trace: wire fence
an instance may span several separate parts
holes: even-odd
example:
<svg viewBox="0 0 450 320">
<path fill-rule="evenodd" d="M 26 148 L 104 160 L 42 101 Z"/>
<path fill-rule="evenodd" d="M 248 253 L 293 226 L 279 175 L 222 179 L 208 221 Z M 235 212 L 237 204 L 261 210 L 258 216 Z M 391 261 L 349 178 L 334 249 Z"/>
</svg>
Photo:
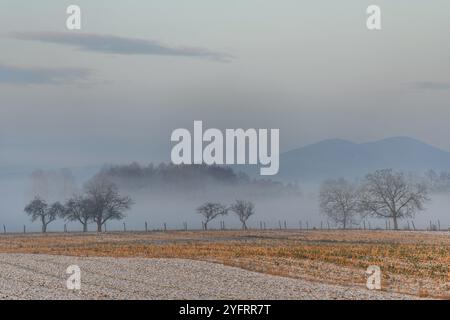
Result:
<svg viewBox="0 0 450 320">
<path fill-rule="evenodd" d="M 249 224 L 246 229 L 234 225 L 228 226 L 225 221 L 221 220 L 219 226 L 206 224 L 204 222 L 194 223 L 183 222 L 177 225 L 174 224 L 170 225 L 166 222 L 156 225 L 151 225 L 148 221 L 142 222 L 142 228 L 137 228 L 135 223 L 133 228 L 127 228 L 126 221 L 122 222 L 122 227 L 117 227 L 117 224 L 110 228 L 107 223 L 102 226 L 102 232 L 149 232 L 186 231 L 230 231 L 247 230 L 272 231 L 277 230 L 296 231 L 349 231 L 353 230 L 374 231 L 395 231 L 390 220 L 385 220 L 384 224 L 376 223 L 372 221 L 364 220 L 358 225 L 353 225 L 344 229 L 327 221 L 322 221 L 313 223 L 306 220 L 300 220 L 296 223 L 287 220 L 269 221 L 260 220 Z M 440 220 L 432 221 L 431 219 L 428 224 L 417 225 L 413 220 L 404 220 L 396 231 L 450 231 L 450 227 L 441 225 Z M 21 230 L 16 228 L 10 230 L 6 224 L 3 224 L 3 234 L 12 234 L 43 233 L 24 224 Z M 64 224 L 60 230 L 53 229 L 47 233 L 80 233 L 83 231 L 78 228 L 70 229 L 68 224 Z"/>
</svg>

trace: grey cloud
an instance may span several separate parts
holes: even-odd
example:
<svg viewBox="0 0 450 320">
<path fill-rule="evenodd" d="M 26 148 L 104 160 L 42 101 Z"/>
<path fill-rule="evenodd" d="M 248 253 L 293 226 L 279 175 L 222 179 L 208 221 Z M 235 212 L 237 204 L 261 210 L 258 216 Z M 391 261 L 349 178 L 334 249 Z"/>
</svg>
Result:
<svg viewBox="0 0 450 320">
<path fill-rule="evenodd" d="M 450 90 L 450 82 L 443 82 L 425 81 L 419 81 L 421 82 L 416 82 L 415 81 L 414 86 L 416 89 L 431 90 Z"/>
<path fill-rule="evenodd" d="M 11 36 L 16 39 L 36 41 L 71 46 L 78 48 L 81 50 L 98 52 L 110 54 L 135 55 L 161 55 L 172 56 L 193 57 L 224 62 L 229 62 L 233 57 L 225 53 L 214 52 L 203 48 L 179 46 L 179 47 L 165 45 L 157 41 L 141 39 L 122 37 L 111 35 L 76 33 L 40 32 L 23 32 L 21 33 L 12 33 Z"/>
<path fill-rule="evenodd" d="M 46 85 L 71 84 L 76 84 L 82 82 L 88 78 L 91 73 L 91 71 L 87 69 L 77 68 L 47 68 L 33 67 L 11 66 L 0 64 L 0 84 L 25 85 L 31 85 L 35 84 Z"/>
</svg>

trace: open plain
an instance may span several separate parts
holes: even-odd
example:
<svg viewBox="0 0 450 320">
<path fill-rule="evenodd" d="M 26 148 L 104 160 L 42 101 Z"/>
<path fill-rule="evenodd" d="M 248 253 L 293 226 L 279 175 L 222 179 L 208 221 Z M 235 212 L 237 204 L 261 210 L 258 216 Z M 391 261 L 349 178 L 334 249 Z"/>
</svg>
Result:
<svg viewBox="0 0 450 320">
<path fill-rule="evenodd" d="M 8 234 L 0 236 L 1 298 L 80 298 L 189 299 L 228 299 L 410 299 L 421 298 L 450 299 L 450 232 L 394 231 L 286 230 L 273 230 L 223 231 L 213 230 L 209 231 L 173 231 L 90 233 Z M 73 264 L 79 265 L 82 271 L 82 291 L 72 292 L 65 288 L 66 267 Z M 380 266 L 382 274 L 382 291 L 371 291 L 366 288 L 366 268 L 371 265 Z"/>
</svg>

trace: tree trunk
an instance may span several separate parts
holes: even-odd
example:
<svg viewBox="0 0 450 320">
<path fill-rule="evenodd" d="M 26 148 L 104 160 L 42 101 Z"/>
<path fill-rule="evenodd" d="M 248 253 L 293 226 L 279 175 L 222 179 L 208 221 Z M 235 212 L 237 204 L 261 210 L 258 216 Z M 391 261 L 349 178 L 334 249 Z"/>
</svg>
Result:
<svg viewBox="0 0 450 320">
<path fill-rule="evenodd" d="M 204 222 L 204 230 L 206 231 L 207 230 L 207 226 L 208 222 Z"/>
<path fill-rule="evenodd" d="M 245 221 L 242 221 L 242 228 L 245 230 L 247 230 L 247 226 Z"/>
<path fill-rule="evenodd" d="M 398 226 L 397 217 L 398 216 L 394 215 L 393 216 L 394 230 L 398 230 Z"/>
<path fill-rule="evenodd" d="M 97 222 L 97 232 L 102 232 L 102 225 L 104 225 L 100 222 Z"/>
<path fill-rule="evenodd" d="M 88 231 L 88 227 L 87 223 L 83 223 L 83 232 L 87 232 Z"/>
<path fill-rule="evenodd" d="M 46 233 L 47 227 L 47 223 L 45 218 L 42 214 L 41 218 L 42 228 L 42 233 Z"/>
</svg>

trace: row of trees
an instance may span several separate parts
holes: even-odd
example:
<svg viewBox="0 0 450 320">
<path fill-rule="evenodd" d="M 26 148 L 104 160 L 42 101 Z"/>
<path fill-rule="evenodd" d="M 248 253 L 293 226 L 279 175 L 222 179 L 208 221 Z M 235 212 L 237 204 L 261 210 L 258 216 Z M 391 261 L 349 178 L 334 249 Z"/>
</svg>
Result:
<svg viewBox="0 0 450 320">
<path fill-rule="evenodd" d="M 268 179 L 260 179 L 252 178 L 248 175 L 241 172 L 237 172 L 229 167 L 202 164 L 184 165 L 165 164 L 142 166 L 137 163 L 127 165 L 114 166 L 102 169 L 101 174 L 106 176 L 112 181 L 117 184 L 119 188 L 132 191 L 145 191 L 154 194 L 165 194 L 183 193 L 183 195 L 201 192 L 214 189 L 219 195 L 230 194 L 234 194 L 237 190 L 243 197 L 266 196 L 297 195 L 301 193 L 298 184 L 286 184 Z"/>
<path fill-rule="evenodd" d="M 207 230 L 208 223 L 217 217 L 221 215 L 227 215 L 230 211 L 236 214 L 242 224 L 242 229 L 247 230 L 247 225 L 246 223 L 250 216 L 252 216 L 255 212 L 255 206 L 252 202 L 244 200 L 236 200 L 236 202 L 228 207 L 220 203 L 207 202 L 200 206 L 196 211 L 204 217 L 203 225 L 205 230 Z"/>
<path fill-rule="evenodd" d="M 108 220 L 121 220 L 124 216 L 124 211 L 130 209 L 133 201 L 128 197 L 124 197 L 120 196 L 115 185 L 107 180 L 97 180 L 86 187 L 86 193 L 82 195 L 75 195 L 67 201 L 64 205 L 59 202 L 55 202 L 49 205 L 46 201 L 37 196 L 25 207 L 24 211 L 29 214 L 33 222 L 39 220 L 42 226 L 42 232 L 45 233 L 49 224 L 59 218 L 65 219 L 67 221 L 75 221 L 81 224 L 84 232 L 88 232 L 88 224 L 92 222 L 96 223 L 98 232 L 102 232 L 102 227 Z M 242 224 L 242 228 L 246 230 L 247 226 L 246 222 L 255 212 L 253 203 L 245 200 L 238 200 L 228 207 L 219 203 L 207 202 L 200 206 L 197 210 L 204 218 L 203 225 L 206 231 L 210 221 L 221 215 L 227 215 L 230 211 L 235 213 Z"/>
<path fill-rule="evenodd" d="M 97 227 L 97 232 L 102 232 L 104 224 L 108 221 L 113 220 L 119 220 L 123 218 L 125 211 L 129 210 L 133 203 L 130 197 L 120 195 L 117 186 L 104 175 L 98 174 L 84 186 L 84 193 L 79 193 L 74 195 L 63 204 L 59 202 L 48 204 L 42 197 L 36 196 L 23 210 L 30 216 L 32 221 L 40 221 L 42 226 L 42 232 L 46 232 L 49 224 L 59 218 L 72 222 L 79 222 L 82 226 L 83 232 L 87 232 L 89 223 L 95 223 Z M 227 215 L 230 211 L 235 213 L 242 224 L 242 229 L 247 229 L 247 221 L 255 212 L 255 206 L 252 202 L 244 200 L 238 200 L 233 204 L 229 206 L 218 203 L 206 202 L 196 210 L 205 217 L 203 223 L 205 229 L 207 229 L 208 223 L 220 215 Z"/>
<path fill-rule="evenodd" d="M 437 172 L 433 170 L 428 170 L 425 174 L 424 180 L 426 184 L 430 191 L 431 192 L 439 193 L 442 192 L 448 192 L 450 189 L 450 172 L 441 172 L 437 173 Z"/>
<path fill-rule="evenodd" d="M 122 219 L 124 216 L 124 212 L 130 209 L 133 203 L 130 197 L 120 195 L 117 186 L 102 175 L 97 175 L 86 184 L 84 188 L 84 193 L 75 195 L 63 204 L 56 202 L 49 204 L 37 195 L 23 210 L 31 217 L 32 221 L 40 220 L 42 227 L 42 232 L 46 232 L 49 224 L 59 218 L 69 221 L 75 221 L 81 223 L 84 232 L 87 231 L 89 222 L 97 224 L 97 231 L 101 232 L 104 224 L 108 221 Z"/>
<path fill-rule="evenodd" d="M 397 172 L 390 169 L 383 169 L 369 174 L 359 183 L 351 182 L 345 179 L 329 180 L 325 181 L 320 188 L 319 196 L 320 210 L 334 222 L 345 229 L 359 223 L 359 219 L 369 216 L 393 220 L 394 230 L 398 230 L 398 223 L 400 219 L 412 217 L 418 212 L 424 209 L 424 205 L 428 200 L 428 189 L 425 183 L 415 180 L 401 172 Z M 130 209 L 133 203 L 130 197 L 120 195 L 118 188 L 108 177 L 100 174 L 95 176 L 84 186 L 84 191 L 73 196 L 64 203 L 56 202 L 49 204 L 37 195 L 23 210 L 31 217 L 32 221 L 40 220 L 42 227 L 42 232 L 46 232 L 49 224 L 59 218 L 69 221 L 75 221 L 81 224 L 85 233 L 89 223 L 96 223 L 98 233 L 107 221 L 123 219 L 125 211 Z M 219 203 L 207 202 L 197 208 L 197 212 L 204 217 L 203 225 L 206 230 L 208 223 L 220 215 L 226 215 L 230 212 L 235 213 L 242 224 L 242 229 L 247 229 L 247 221 L 255 212 L 255 206 L 252 202 L 244 200 L 238 200 L 229 206 Z"/>
<path fill-rule="evenodd" d="M 415 213 L 424 209 L 424 203 L 429 201 L 427 188 L 424 183 L 418 182 L 401 172 L 396 172 L 391 169 L 385 169 L 376 171 L 367 175 L 363 181 L 359 184 L 351 182 L 345 179 L 329 180 L 325 181 L 320 188 L 319 199 L 321 211 L 337 224 L 345 229 L 356 223 L 357 225 L 359 219 L 369 216 L 379 218 L 392 219 L 394 225 L 394 229 L 398 231 L 398 221 L 401 219 L 414 217 Z"/>
</svg>

